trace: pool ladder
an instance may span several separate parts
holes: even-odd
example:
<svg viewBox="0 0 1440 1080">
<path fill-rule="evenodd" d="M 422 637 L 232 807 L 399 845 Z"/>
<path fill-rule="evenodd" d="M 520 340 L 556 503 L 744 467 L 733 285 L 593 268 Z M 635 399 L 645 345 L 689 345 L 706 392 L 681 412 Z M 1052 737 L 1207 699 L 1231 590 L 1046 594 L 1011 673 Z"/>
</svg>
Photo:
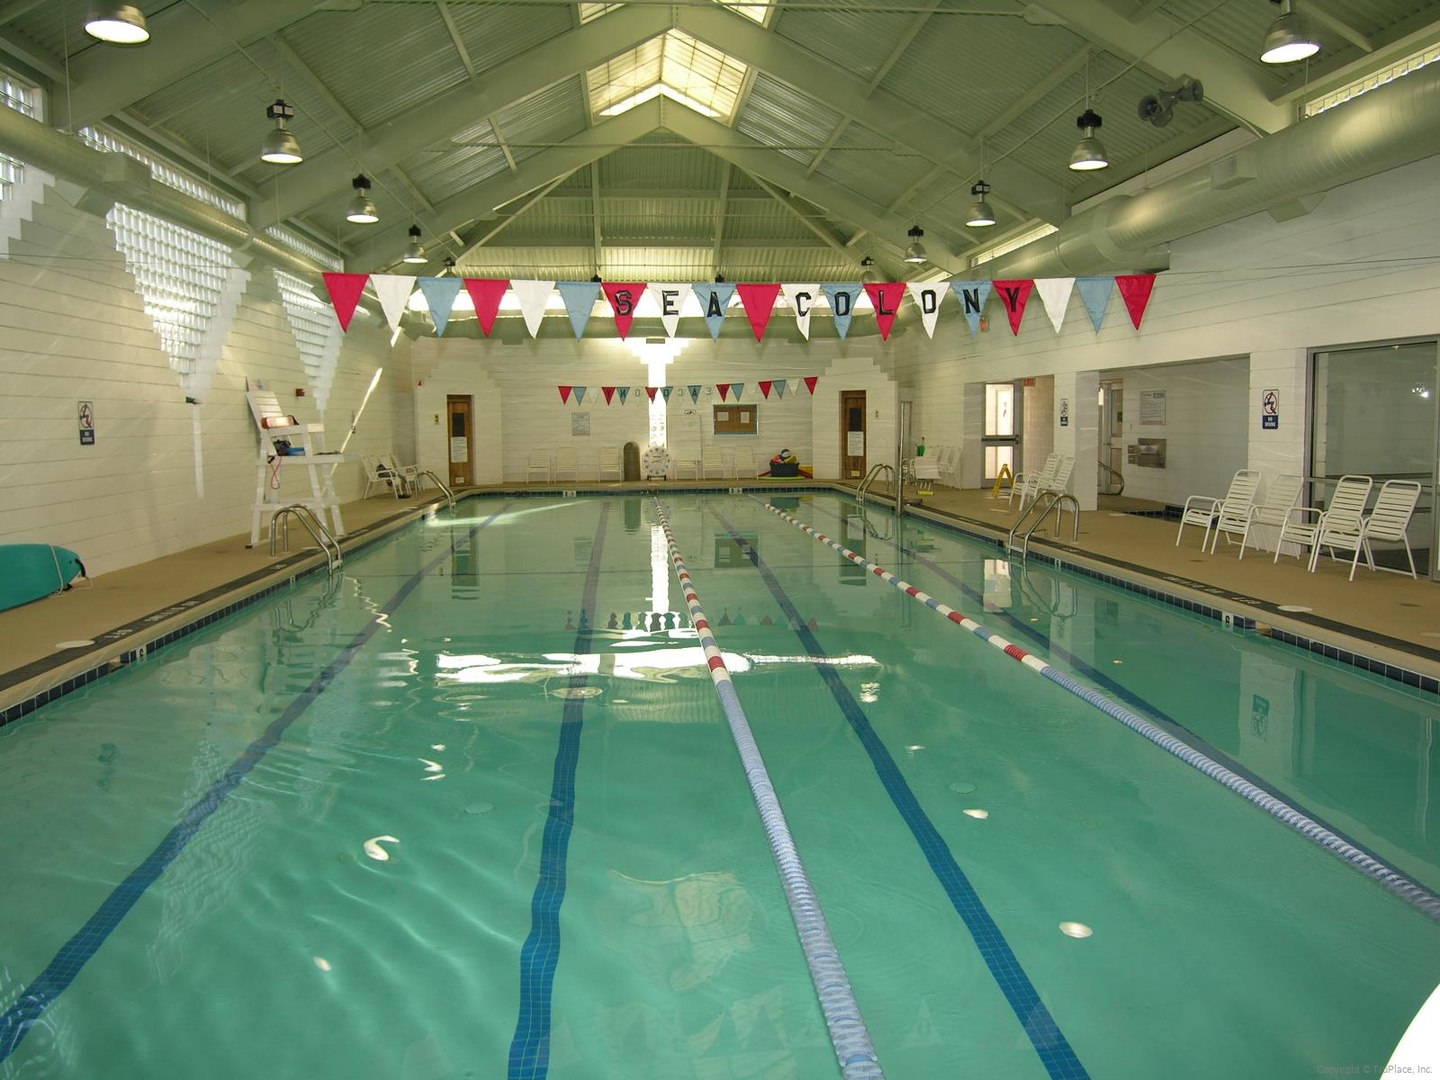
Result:
<svg viewBox="0 0 1440 1080">
<path fill-rule="evenodd" d="M 1034 532 L 1043 525 L 1051 510 L 1055 511 L 1055 534 L 1057 538 L 1061 535 L 1064 511 L 1069 508 L 1072 518 L 1072 541 L 1078 540 L 1079 503 L 1067 492 L 1050 490 L 1041 491 L 1017 519 L 1008 536 L 1006 544 L 1007 555 L 1017 551 L 1022 561 L 1027 557 L 1029 540 Z"/>
<path fill-rule="evenodd" d="M 343 556 L 338 542 L 311 508 L 305 504 L 297 503 L 278 508 L 272 516 L 270 527 L 270 552 L 273 557 L 277 552 L 277 539 L 283 534 L 285 550 L 289 551 L 289 521 L 292 516 L 299 520 L 325 555 L 328 573 L 332 574 L 343 564 Z"/>
<path fill-rule="evenodd" d="M 455 497 L 452 490 L 440 479 L 436 473 L 431 470 L 426 469 L 424 470 L 418 470 L 415 474 L 415 478 L 424 477 L 428 477 L 445 494 L 449 508 L 454 509 L 455 505 Z"/>
</svg>

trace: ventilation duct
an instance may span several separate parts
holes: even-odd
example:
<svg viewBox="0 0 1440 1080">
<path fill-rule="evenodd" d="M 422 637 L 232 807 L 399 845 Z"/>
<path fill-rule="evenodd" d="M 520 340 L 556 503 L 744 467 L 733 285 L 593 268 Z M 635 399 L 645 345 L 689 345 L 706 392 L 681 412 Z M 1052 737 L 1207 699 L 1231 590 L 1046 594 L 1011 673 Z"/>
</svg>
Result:
<svg viewBox="0 0 1440 1080">
<path fill-rule="evenodd" d="M 1275 134 L 1269 135 L 1212 165 L 1197 168 L 1135 196 L 1117 196 L 1071 218 L 1058 231 L 986 264 L 986 272 L 997 278 L 1053 277 L 1164 269 L 1169 256 L 1158 248 L 1166 243 L 1267 209 L 1305 206 L 1333 188 L 1440 153 L 1440 65 L 1431 65 Z"/>
</svg>

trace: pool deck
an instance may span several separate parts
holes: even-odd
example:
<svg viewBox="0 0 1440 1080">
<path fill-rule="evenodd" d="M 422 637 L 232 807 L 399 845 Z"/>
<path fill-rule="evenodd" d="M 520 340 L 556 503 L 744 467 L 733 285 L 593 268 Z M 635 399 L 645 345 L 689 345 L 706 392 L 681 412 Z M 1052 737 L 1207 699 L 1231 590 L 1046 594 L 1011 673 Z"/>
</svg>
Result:
<svg viewBox="0 0 1440 1080">
<path fill-rule="evenodd" d="M 1200 552 L 1200 530 L 1187 528 L 1182 546 L 1176 547 L 1177 522 L 1134 512 L 1156 507 L 1102 497 L 1101 508 L 1080 514 L 1079 535 L 1072 540 L 1069 517 L 1059 540 L 1042 530 L 1032 539 L 1031 552 L 1252 620 L 1263 631 L 1288 632 L 1335 651 L 1347 652 L 1433 679 L 1440 679 L 1440 585 L 1391 572 L 1371 572 L 1362 565 L 1351 583 L 1348 565 L 1323 558 L 1313 575 L 1294 557 L 1272 564 L 1270 553 L 1251 550 L 1243 560 L 1222 540 L 1216 555 Z M 16 718 L 55 688 L 56 692 L 134 658 L 135 649 L 208 615 L 218 616 L 238 600 L 279 585 L 325 561 L 315 549 L 298 547 L 308 537 L 298 528 L 291 531 L 297 550 L 270 556 L 268 540 L 250 550 L 245 533 L 102 576 L 65 593 L 0 613 L 0 721 Z M 915 506 L 917 515 L 1003 542 L 1017 515 L 987 490 L 958 490 L 938 485 Z M 349 533 L 341 543 L 350 547 L 400 527 L 438 501 L 429 497 L 403 502 L 383 494 L 342 507 Z M 612 493 L 731 488 L 775 492 L 832 483 L 762 479 L 754 481 L 568 484 L 564 487 Z M 560 489 L 560 485 L 511 485 L 469 490 L 485 494 Z M 1299 612 L 1281 611 L 1282 606 L 1310 608 Z"/>
</svg>

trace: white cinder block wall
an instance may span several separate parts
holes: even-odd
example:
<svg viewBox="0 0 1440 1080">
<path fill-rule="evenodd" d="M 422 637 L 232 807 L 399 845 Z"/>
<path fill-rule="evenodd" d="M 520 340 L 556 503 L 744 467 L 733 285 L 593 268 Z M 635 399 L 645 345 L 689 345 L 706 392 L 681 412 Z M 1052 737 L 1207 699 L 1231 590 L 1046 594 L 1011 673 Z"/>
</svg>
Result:
<svg viewBox="0 0 1440 1080">
<path fill-rule="evenodd" d="M 95 575 L 249 531 L 256 479 L 257 435 L 244 395 L 245 378 L 264 380 L 305 421 L 320 419 L 270 271 L 256 263 L 210 388 L 201 405 L 189 405 L 104 219 L 75 208 L 49 188 L 0 265 L 0 440 L 0 542 L 47 542 L 75 549 Z M 325 417 L 329 446 L 338 447 L 376 367 L 391 361 L 386 335 L 362 321 L 346 338 Z M 393 393 L 378 389 L 348 450 L 354 459 L 335 474 L 341 500 L 357 498 L 364 484 L 358 454 L 391 447 Z M 93 402 L 97 441 L 90 447 L 79 443 L 77 409 L 79 401 Z M 287 476 L 284 483 L 298 494 L 304 475 Z M 307 398 L 295 399 L 296 387 L 307 388 Z"/>
</svg>

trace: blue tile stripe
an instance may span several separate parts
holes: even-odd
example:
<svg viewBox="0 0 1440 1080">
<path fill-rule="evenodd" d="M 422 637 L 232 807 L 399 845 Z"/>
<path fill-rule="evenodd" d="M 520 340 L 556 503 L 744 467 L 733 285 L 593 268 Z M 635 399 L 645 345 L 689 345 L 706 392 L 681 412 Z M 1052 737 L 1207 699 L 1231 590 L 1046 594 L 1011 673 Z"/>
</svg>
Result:
<svg viewBox="0 0 1440 1080">
<path fill-rule="evenodd" d="M 570 695 L 565 700 L 553 772 L 549 810 L 544 827 L 538 877 L 531 904 L 532 928 L 521 950 L 519 1014 L 509 1053 L 508 1080 L 543 1080 L 548 1075 L 554 980 L 561 944 L 559 916 L 566 890 L 568 847 L 574 824 L 576 776 L 584 716 L 584 695 Z M 602 505 L 584 588 L 574 652 L 578 655 L 591 650 L 590 637 L 597 618 L 595 601 L 601 569 L 601 557 L 612 503 Z M 588 676 L 582 673 L 569 676 L 569 688 L 576 689 L 588 686 Z"/>
<path fill-rule="evenodd" d="M 183 851 L 207 821 L 293 724 L 345 669 L 384 624 L 384 620 L 435 570 L 452 556 L 449 547 L 406 580 L 373 617 L 268 727 L 238 756 L 133 872 L 116 886 L 82 928 L 64 944 L 44 970 L 19 995 L 16 1001 L 0 1018 L 0 1062 L 9 1058 L 48 1007 L 66 990 L 148 889 Z M 504 507 L 469 530 L 471 540 L 505 511 Z"/>
<path fill-rule="evenodd" d="M 1183 742 L 1151 721 L 1141 717 L 964 615 L 774 506 L 766 504 L 767 509 L 811 537 L 841 553 L 846 558 L 999 649 L 1025 667 L 1071 692 L 1179 759 L 1233 791 L 1375 881 L 1435 921 L 1440 921 L 1440 897 L 1409 877 L 1362 850 L 1289 804 Z"/>
<path fill-rule="evenodd" d="M 881 739 L 833 664 L 815 664 L 817 672 L 870 757 L 880 781 L 920 847 L 935 876 L 968 929 L 989 970 L 1052 1080 L 1081 1080 L 1089 1076 L 1081 1062 L 942 836 L 926 813 Z M 828 656 L 776 577 L 732 523 L 717 512 L 717 518 L 761 576 L 810 656 Z"/>
</svg>

